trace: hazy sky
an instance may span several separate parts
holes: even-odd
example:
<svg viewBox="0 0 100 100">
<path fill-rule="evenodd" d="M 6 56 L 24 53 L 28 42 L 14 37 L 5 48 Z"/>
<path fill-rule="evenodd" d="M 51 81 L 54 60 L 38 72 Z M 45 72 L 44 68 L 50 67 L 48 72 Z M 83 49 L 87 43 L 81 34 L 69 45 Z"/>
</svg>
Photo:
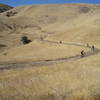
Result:
<svg viewBox="0 0 100 100">
<path fill-rule="evenodd" d="M 89 3 L 100 4 L 100 0 L 0 0 L 0 3 L 2 3 L 14 6 L 24 5 L 33 4 L 47 4 L 52 3 L 50 4 L 57 3 Z"/>
</svg>

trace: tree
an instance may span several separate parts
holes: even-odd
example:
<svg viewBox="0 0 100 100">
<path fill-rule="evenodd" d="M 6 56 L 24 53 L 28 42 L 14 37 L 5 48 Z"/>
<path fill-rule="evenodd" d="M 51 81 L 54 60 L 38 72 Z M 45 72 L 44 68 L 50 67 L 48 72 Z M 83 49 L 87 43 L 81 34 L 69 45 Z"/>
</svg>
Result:
<svg viewBox="0 0 100 100">
<path fill-rule="evenodd" d="M 23 36 L 21 39 L 21 40 L 23 44 L 27 44 L 33 41 L 29 40 L 27 36 Z"/>
</svg>

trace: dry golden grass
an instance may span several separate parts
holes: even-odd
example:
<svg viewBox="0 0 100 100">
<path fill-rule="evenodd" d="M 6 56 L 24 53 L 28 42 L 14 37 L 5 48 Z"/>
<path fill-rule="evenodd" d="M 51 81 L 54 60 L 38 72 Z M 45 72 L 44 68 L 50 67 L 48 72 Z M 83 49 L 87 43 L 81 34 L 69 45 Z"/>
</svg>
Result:
<svg viewBox="0 0 100 100">
<path fill-rule="evenodd" d="M 80 43 L 84 44 L 89 43 L 90 45 L 94 45 L 98 48 L 100 47 L 100 43 L 99 28 L 100 24 L 99 21 L 100 14 L 99 12 L 100 6 L 96 5 L 76 4 L 66 4 L 62 5 L 38 5 L 17 7 L 11 10 L 18 13 L 14 16 L 7 18 L 6 13 L 0 14 L 0 44 L 7 45 L 7 48 L 2 48 L 0 55 L 0 63 L 17 63 L 14 65 L 12 65 L 12 69 L 6 70 L 0 70 L 0 100 L 100 100 L 100 54 L 93 55 L 82 59 L 73 60 L 69 60 L 65 62 L 57 64 L 38 66 L 32 65 L 28 62 L 52 59 L 63 58 L 73 56 L 80 54 L 80 50 L 90 51 L 87 48 L 73 45 L 67 45 L 50 43 L 45 41 L 38 40 L 42 37 L 45 37 L 45 40 L 56 41 L 62 41 L 68 43 Z M 27 35 L 33 42 L 29 44 L 25 45 L 21 44 L 20 40 L 22 35 Z M 26 67 L 22 67 L 20 64 L 20 68 L 17 68 L 18 64 L 22 62 L 30 64 Z M 0 65 L 0 69 L 1 67 L 3 65 Z"/>
<path fill-rule="evenodd" d="M 90 51 L 88 48 L 84 47 L 77 46 L 73 45 L 62 44 L 58 43 L 59 44 L 54 43 L 50 42 L 52 43 L 49 43 L 45 41 L 35 41 L 27 45 L 23 45 L 19 47 L 8 50 L 1 53 L 0 57 L 1 61 L 0 59 L 1 64 L 3 62 L 7 63 L 8 61 L 8 63 L 11 62 L 15 63 L 18 62 L 29 62 L 34 61 L 49 60 L 54 60 L 52 59 L 56 60 L 55 59 L 68 57 L 78 55 L 80 54 L 81 50 Z M 73 51 L 74 49 L 74 53 Z M 5 54 L 6 52 L 6 56 Z"/>
<path fill-rule="evenodd" d="M 52 65 L 39 67 L 20 68 L 15 70 L 3 71 L 0 72 L 0 89 L 1 97 L 4 98 L 10 98 L 8 99 L 14 98 L 14 100 L 19 100 L 17 99 L 23 100 L 27 98 L 30 100 L 32 99 L 37 100 L 49 100 L 50 98 L 54 98 L 54 100 L 65 100 L 62 98 L 66 98 L 64 99 L 67 100 L 67 98 L 70 98 L 70 100 L 92 100 L 91 97 L 94 100 L 98 100 L 100 99 L 95 99 L 93 98 L 97 98 L 97 94 L 99 98 L 100 85 L 99 87 L 100 82 L 99 77 L 100 73 L 99 68 L 100 63 L 98 63 L 99 59 L 100 59 L 99 55 L 100 54 L 96 55 L 97 60 L 96 58 L 92 56 L 88 58 L 84 58 L 77 61 L 69 61 L 65 63 Z M 95 62 L 94 64 L 91 62 Z"/>
</svg>

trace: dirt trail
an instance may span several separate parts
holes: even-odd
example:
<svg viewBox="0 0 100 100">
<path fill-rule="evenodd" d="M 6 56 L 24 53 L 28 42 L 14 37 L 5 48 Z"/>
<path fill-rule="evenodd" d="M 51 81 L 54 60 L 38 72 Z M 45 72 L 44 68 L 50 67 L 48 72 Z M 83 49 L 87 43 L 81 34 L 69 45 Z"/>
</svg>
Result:
<svg viewBox="0 0 100 100">
<path fill-rule="evenodd" d="M 76 60 L 85 58 L 90 56 L 95 55 L 98 53 L 100 53 L 100 49 L 96 48 L 94 49 L 96 50 L 92 51 L 85 52 L 85 56 L 83 57 L 82 57 L 79 55 L 77 55 L 68 57 L 53 59 L 49 59 L 45 60 L 37 61 L 26 63 L 18 63 L 4 64 L 0 64 L 0 70 L 6 70 L 19 68 L 30 67 L 34 67 L 45 66 L 55 64 L 62 63 L 68 61 L 72 61 L 70 60 L 75 61 Z M 54 41 L 44 40 L 42 41 L 52 43 L 63 45 L 70 45 L 81 46 L 89 48 L 92 48 L 90 47 L 85 46 L 87 45 L 76 43 L 66 43 L 62 42 L 62 43 Z"/>
<path fill-rule="evenodd" d="M 66 42 L 60 41 L 58 42 L 59 41 L 41 40 L 45 42 L 49 42 L 49 43 L 62 44 L 62 45 L 75 45 L 75 46 L 81 46 L 82 47 L 92 48 L 89 45 L 88 47 L 85 45 L 81 43 L 65 43 Z M 61 42 L 61 43 L 60 43 Z"/>
</svg>

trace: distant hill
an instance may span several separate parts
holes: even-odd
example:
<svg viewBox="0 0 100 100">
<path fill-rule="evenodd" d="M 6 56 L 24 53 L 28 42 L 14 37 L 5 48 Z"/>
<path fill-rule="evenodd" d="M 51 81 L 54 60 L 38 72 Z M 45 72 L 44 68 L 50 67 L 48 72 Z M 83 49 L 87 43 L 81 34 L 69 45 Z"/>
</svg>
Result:
<svg viewBox="0 0 100 100">
<path fill-rule="evenodd" d="M 99 46 L 100 40 L 100 27 L 99 29 L 100 23 L 100 6 L 98 5 L 80 4 L 55 4 L 51 5 L 36 5 L 22 6 L 16 7 L 12 9 L 11 10 L 0 14 L 0 45 L 1 43 L 0 49 L 0 53 L 8 48 L 14 48 L 20 46 L 21 46 L 21 40 L 20 42 L 22 36 L 26 36 L 33 41 L 38 39 L 43 38 L 50 40 L 59 41 L 73 42 L 94 44 Z"/>
<path fill-rule="evenodd" d="M 13 8 L 14 7 L 8 6 L 10 5 L 2 4 L 0 2 L 0 13 L 4 12 Z"/>
</svg>

